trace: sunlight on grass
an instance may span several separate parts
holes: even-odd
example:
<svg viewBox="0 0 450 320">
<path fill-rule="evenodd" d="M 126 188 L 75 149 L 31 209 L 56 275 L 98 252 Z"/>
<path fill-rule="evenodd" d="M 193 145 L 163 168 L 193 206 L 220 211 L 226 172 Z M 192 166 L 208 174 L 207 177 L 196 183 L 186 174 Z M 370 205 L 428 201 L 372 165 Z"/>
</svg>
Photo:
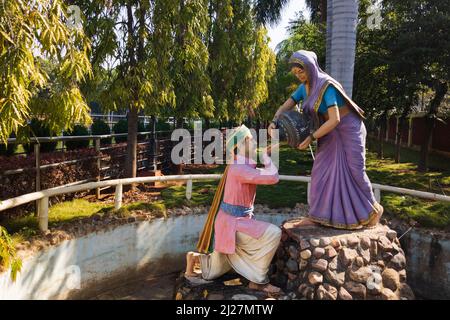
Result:
<svg viewBox="0 0 450 320">
<path fill-rule="evenodd" d="M 108 205 L 101 203 L 91 202 L 81 199 L 75 199 L 73 200 L 56 204 L 50 207 L 49 212 L 49 226 L 52 226 L 58 223 L 65 222 L 92 216 L 92 215 L 112 208 L 112 205 Z M 38 224 L 37 217 L 34 216 L 34 212 L 27 215 L 16 219 L 11 219 L 5 222 L 4 226 L 11 233 L 19 232 L 25 236 L 33 235 L 38 229 Z"/>
<path fill-rule="evenodd" d="M 81 199 L 77 199 L 67 202 L 63 202 L 55 205 L 50 208 L 49 213 L 49 223 L 58 223 L 62 222 L 69 221 L 75 218 L 80 218 L 89 217 L 98 212 L 106 208 L 112 208 L 112 205 L 106 205 L 102 203 L 95 202 L 91 202 Z"/>
<path fill-rule="evenodd" d="M 421 200 L 411 197 L 398 195 L 390 193 L 382 196 L 382 204 L 387 212 L 392 213 L 396 216 L 406 220 L 412 219 L 418 222 L 423 227 L 446 228 L 450 227 L 450 203 Z"/>
<path fill-rule="evenodd" d="M 155 201 L 151 203 L 141 202 L 137 202 L 123 206 L 121 209 L 124 209 L 128 211 L 138 210 L 149 211 L 153 213 L 157 216 L 159 217 L 163 217 L 167 218 L 167 211 L 165 203 L 161 200 L 157 201 Z"/>
<path fill-rule="evenodd" d="M 216 181 L 210 181 L 194 182 L 193 185 L 192 196 L 190 200 L 186 199 L 186 186 L 173 186 L 166 189 L 161 192 L 161 195 L 167 208 L 171 208 L 184 206 L 188 206 L 209 205 L 212 201 L 218 184 L 218 180 Z"/>
</svg>

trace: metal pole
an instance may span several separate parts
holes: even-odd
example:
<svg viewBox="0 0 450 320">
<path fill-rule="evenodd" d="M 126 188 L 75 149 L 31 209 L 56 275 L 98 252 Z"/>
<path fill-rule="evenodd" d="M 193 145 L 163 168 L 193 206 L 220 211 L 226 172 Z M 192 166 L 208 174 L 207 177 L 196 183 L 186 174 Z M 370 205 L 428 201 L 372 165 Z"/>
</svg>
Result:
<svg viewBox="0 0 450 320">
<path fill-rule="evenodd" d="M 96 181 L 100 181 L 101 171 L 101 167 L 100 148 L 100 140 L 101 139 L 97 138 L 95 140 L 95 148 L 97 157 L 97 167 L 98 173 L 96 179 Z M 99 199 L 100 197 L 100 188 L 96 188 L 96 198 Z"/>
<path fill-rule="evenodd" d="M 35 161 L 35 191 L 37 192 L 41 190 L 41 186 L 40 167 L 40 145 L 39 143 L 35 143 L 34 145 Z M 39 215 L 39 201 L 37 201 L 36 204 L 36 215 Z"/>
<path fill-rule="evenodd" d="M 151 144 L 152 162 L 152 170 L 155 171 L 157 170 L 157 148 L 158 150 L 157 142 L 157 138 L 156 127 L 157 121 L 155 116 L 153 114 L 152 117 L 152 140 Z"/>
</svg>

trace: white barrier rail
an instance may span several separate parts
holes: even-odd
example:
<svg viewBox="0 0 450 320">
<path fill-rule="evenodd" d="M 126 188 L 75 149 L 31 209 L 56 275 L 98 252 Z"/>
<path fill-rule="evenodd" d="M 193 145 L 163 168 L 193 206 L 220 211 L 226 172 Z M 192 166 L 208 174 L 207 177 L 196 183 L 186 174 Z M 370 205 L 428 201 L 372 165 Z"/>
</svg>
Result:
<svg viewBox="0 0 450 320">
<path fill-rule="evenodd" d="M 143 177 L 119 179 L 108 180 L 96 182 L 91 182 L 75 185 L 57 187 L 27 194 L 6 200 L 0 201 L 0 212 L 12 208 L 34 201 L 38 202 L 37 210 L 38 214 L 39 227 L 41 231 L 48 231 L 48 225 L 49 198 L 53 196 L 91 190 L 104 187 L 115 187 L 115 200 L 114 207 L 117 211 L 122 206 L 122 191 L 124 185 L 144 183 L 172 181 L 187 181 L 186 188 L 186 198 L 190 199 L 192 195 L 192 191 L 193 181 L 210 180 L 220 179 L 222 174 L 193 174 L 191 175 L 175 175 L 151 177 Z M 450 202 L 450 197 L 443 195 L 397 187 L 377 184 L 372 184 L 376 200 L 379 202 L 381 198 L 381 191 L 385 191 L 414 196 L 422 198 L 440 201 Z M 279 175 L 280 181 L 288 181 L 303 182 L 308 184 L 307 193 L 308 203 L 309 199 L 311 177 L 299 176 Z"/>
</svg>

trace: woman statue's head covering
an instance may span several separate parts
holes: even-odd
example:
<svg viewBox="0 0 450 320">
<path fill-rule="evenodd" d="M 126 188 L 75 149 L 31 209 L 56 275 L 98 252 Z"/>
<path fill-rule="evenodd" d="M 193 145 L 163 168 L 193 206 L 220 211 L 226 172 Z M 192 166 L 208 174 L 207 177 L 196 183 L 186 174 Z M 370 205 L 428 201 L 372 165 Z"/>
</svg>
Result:
<svg viewBox="0 0 450 320">
<path fill-rule="evenodd" d="M 213 252 L 214 236 L 214 224 L 222 198 L 228 170 L 230 165 L 227 165 L 215 193 L 213 201 L 209 210 L 207 218 L 197 244 L 197 251 L 204 254 Z M 226 154 L 233 154 L 235 148 L 236 148 L 248 137 L 252 137 L 251 131 L 244 125 L 242 125 L 227 133 L 226 148 Z"/>
<path fill-rule="evenodd" d="M 304 69 L 307 76 L 309 87 L 309 95 L 302 105 L 302 109 L 313 118 L 316 129 L 318 128 L 319 124 L 318 111 L 324 92 L 329 85 L 333 85 L 343 96 L 351 108 L 353 108 L 360 117 L 364 118 L 364 112 L 345 92 L 341 84 L 321 69 L 317 60 L 317 56 L 314 52 L 305 50 L 299 50 L 292 54 L 289 60 L 289 66 L 292 67 L 300 65 Z"/>
</svg>

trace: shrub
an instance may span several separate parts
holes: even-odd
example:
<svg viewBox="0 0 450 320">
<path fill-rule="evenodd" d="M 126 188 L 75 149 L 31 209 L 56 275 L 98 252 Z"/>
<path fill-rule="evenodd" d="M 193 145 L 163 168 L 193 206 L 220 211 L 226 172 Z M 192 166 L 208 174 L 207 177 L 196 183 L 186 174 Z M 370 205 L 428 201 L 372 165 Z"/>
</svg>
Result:
<svg viewBox="0 0 450 320">
<path fill-rule="evenodd" d="M 122 119 L 115 123 L 113 127 L 113 132 L 116 134 L 124 133 L 128 133 L 128 124 L 127 120 Z M 120 143 L 128 141 L 126 136 L 123 137 L 115 137 L 115 139 L 116 143 Z"/>
<path fill-rule="evenodd" d="M 50 137 L 52 134 L 50 130 L 46 124 L 42 121 L 36 119 L 32 119 L 28 125 L 31 132 L 30 137 Z M 41 152 L 52 152 L 56 150 L 57 142 L 46 142 L 44 143 L 40 143 L 40 148 Z M 24 150 L 25 148 L 26 153 L 30 154 L 30 153 L 34 152 L 34 143 L 29 143 L 27 144 L 23 144 Z"/>
<path fill-rule="evenodd" d="M 11 268 L 11 274 L 10 274 L 12 281 L 16 280 L 17 273 L 21 270 L 22 266 L 22 262 L 17 256 L 16 250 L 13 241 L 10 236 L 6 229 L 0 226 L 0 268 L 5 269 Z"/>
<path fill-rule="evenodd" d="M 156 131 L 170 131 L 171 129 L 171 124 L 166 122 L 167 121 L 162 119 L 158 121 L 157 120 L 156 127 Z M 151 131 L 153 130 L 153 126 L 151 121 L 147 126 L 146 131 Z"/>
<path fill-rule="evenodd" d="M 123 119 L 117 122 L 113 127 L 113 131 L 117 134 L 122 133 L 128 133 L 128 124 L 127 120 Z M 145 132 L 146 130 L 145 126 L 143 122 L 138 122 L 138 132 Z M 118 143 L 124 142 L 128 141 L 126 136 L 124 137 L 116 137 L 115 140 Z M 143 141 L 146 137 L 142 135 L 138 136 L 138 141 Z"/>
<path fill-rule="evenodd" d="M 89 146 L 89 140 L 81 140 L 77 141 L 66 141 L 65 144 L 67 150 L 73 150 L 90 147 Z M 64 136 L 88 136 L 89 134 L 88 130 L 85 126 L 79 125 L 75 125 L 73 129 L 74 130 L 72 130 L 68 132 L 64 132 Z"/>
<path fill-rule="evenodd" d="M 111 134 L 111 131 L 108 125 L 105 121 L 99 119 L 95 119 L 97 120 L 94 120 L 91 128 L 92 135 L 104 135 Z M 100 140 L 101 145 L 106 145 L 111 144 L 112 139 L 110 138 L 104 138 Z"/>
</svg>

